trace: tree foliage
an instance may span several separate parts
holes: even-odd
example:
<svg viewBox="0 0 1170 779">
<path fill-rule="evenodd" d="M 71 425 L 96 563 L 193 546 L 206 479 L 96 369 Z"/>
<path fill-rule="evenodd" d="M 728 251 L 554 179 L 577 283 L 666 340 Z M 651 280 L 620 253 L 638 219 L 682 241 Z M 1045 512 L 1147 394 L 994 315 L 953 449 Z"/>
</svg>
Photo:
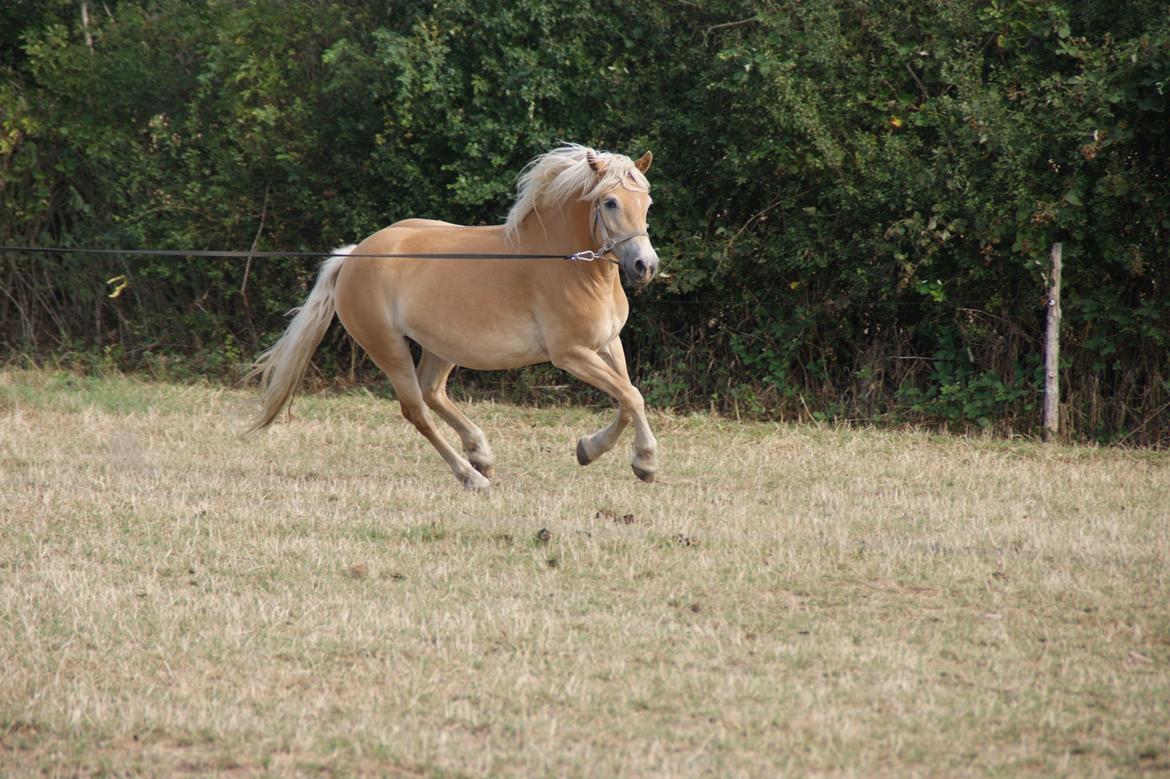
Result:
<svg viewBox="0 0 1170 779">
<path fill-rule="evenodd" d="M 1161 3 L 832 0 L 781 3 L 722 0 L 703 4 L 542 0 L 408 2 L 193 2 L 131 0 L 93 4 L 85 25 L 77 2 L 14 0 L 0 9 L 0 237 L 4 242 L 119 247 L 321 249 L 354 240 L 407 215 L 492 224 L 506 211 L 517 172 L 529 158 L 566 139 L 632 153 L 655 150 L 653 234 L 671 278 L 636 299 L 628 337 L 638 376 L 652 403 L 725 408 L 758 415 L 927 421 L 1028 431 L 1039 422 L 1046 257 L 1053 241 L 1065 244 L 1065 426 L 1077 437 L 1165 444 L 1170 437 L 1169 296 L 1170 185 L 1167 180 L 1170 17 Z M 95 353 L 127 367 L 173 360 L 224 371 L 265 343 L 304 294 L 313 267 L 299 260 L 234 263 L 148 259 L 32 258 L 7 254 L 0 265 L 2 339 L 14 354 Z M 129 282 L 115 299 L 105 281 L 118 274 Z M 338 338 L 326 353 L 345 360 L 348 347 Z"/>
</svg>

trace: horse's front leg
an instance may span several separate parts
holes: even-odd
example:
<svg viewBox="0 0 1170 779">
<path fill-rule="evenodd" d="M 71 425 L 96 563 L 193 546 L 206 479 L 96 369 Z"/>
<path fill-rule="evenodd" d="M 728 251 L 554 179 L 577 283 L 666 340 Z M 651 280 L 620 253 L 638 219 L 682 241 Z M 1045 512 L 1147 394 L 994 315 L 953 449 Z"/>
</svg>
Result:
<svg viewBox="0 0 1170 779">
<path fill-rule="evenodd" d="M 618 400 L 617 413 L 613 422 L 606 427 L 590 435 L 584 436 L 578 440 L 576 452 L 577 459 L 580 465 L 588 465 L 616 446 L 631 417 L 623 412 L 622 402 Z M 624 381 L 630 382 L 622 344 L 620 338 L 616 338 L 597 353 Z"/>
<path fill-rule="evenodd" d="M 651 431 L 645 415 L 644 401 L 639 391 L 630 383 L 626 369 L 624 353 L 619 339 L 614 339 L 600 354 L 583 347 L 570 348 L 551 356 L 553 364 L 612 396 L 618 404 L 617 418 L 607 427 L 578 441 L 577 460 L 584 466 L 615 446 L 626 425 L 632 422 L 635 428 L 634 454 L 631 464 L 636 475 L 645 482 L 653 482 L 657 469 L 657 443 Z"/>
</svg>

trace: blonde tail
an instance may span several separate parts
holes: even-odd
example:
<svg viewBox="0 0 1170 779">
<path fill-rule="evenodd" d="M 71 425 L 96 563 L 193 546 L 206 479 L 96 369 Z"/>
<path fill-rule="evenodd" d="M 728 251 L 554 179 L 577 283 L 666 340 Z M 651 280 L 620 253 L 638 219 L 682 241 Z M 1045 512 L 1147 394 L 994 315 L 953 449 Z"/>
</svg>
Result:
<svg viewBox="0 0 1170 779">
<path fill-rule="evenodd" d="M 253 364 L 246 378 L 260 377 L 262 390 L 260 414 L 250 428 L 249 432 L 267 427 L 289 404 L 305 373 L 312 355 L 331 323 L 335 313 L 334 298 L 337 277 L 343 263 L 356 246 L 350 245 L 338 249 L 322 264 L 317 281 L 304 304 L 291 312 L 295 315 L 285 332 L 275 344 L 261 354 Z"/>
</svg>

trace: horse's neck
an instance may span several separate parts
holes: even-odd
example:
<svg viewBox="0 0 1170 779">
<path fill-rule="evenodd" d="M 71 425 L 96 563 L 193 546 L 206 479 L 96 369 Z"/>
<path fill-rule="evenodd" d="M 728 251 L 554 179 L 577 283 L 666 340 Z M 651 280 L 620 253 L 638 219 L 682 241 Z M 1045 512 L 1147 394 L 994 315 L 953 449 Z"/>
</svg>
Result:
<svg viewBox="0 0 1170 779">
<path fill-rule="evenodd" d="M 521 227 L 518 243 L 541 253 L 562 253 L 566 255 L 599 248 L 599 240 L 590 231 L 591 206 L 588 202 L 578 201 L 560 209 L 530 214 Z M 608 261 L 597 260 L 592 262 L 582 261 L 574 263 L 578 268 L 599 281 L 611 282 L 617 272 L 617 266 Z"/>
<path fill-rule="evenodd" d="M 533 250 L 540 249 L 569 253 L 594 248 L 589 234 L 588 223 L 589 211 L 585 204 L 581 203 L 559 209 L 535 210 L 526 217 L 519 230 L 516 242 Z"/>
</svg>

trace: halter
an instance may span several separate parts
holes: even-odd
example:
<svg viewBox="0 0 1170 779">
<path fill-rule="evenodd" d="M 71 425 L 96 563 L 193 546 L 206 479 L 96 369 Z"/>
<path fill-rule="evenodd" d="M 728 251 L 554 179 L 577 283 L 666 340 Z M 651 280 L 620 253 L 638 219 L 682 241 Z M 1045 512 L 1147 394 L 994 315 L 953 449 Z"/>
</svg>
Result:
<svg viewBox="0 0 1170 779">
<path fill-rule="evenodd" d="M 606 256 L 619 245 L 633 238 L 643 236 L 648 237 L 648 231 L 634 231 L 617 238 L 610 237 L 610 229 L 603 216 L 601 199 L 599 196 L 593 208 L 593 218 L 590 224 L 590 236 L 596 242 L 599 228 L 603 236 L 600 246 L 597 250 L 589 250 L 578 252 L 567 258 L 571 260 L 592 261 L 599 259 L 604 259 L 615 264 L 620 264 Z"/>
</svg>

